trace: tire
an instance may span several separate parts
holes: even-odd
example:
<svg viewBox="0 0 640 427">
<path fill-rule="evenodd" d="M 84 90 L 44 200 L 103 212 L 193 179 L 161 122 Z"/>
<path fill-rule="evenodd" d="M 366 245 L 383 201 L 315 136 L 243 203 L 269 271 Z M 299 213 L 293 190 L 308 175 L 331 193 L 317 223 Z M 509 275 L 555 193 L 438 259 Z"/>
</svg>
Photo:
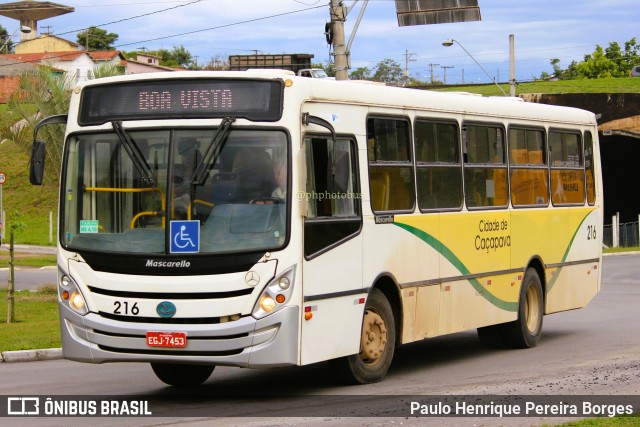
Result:
<svg viewBox="0 0 640 427">
<path fill-rule="evenodd" d="M 391 365 L 396 344 L 396 337 L 395 322 L 391 305 L 383 293 L 377 289 L 373 289 L 368 297 L 363 316 L 360 347 L 360 353 L 331 361 L 331 365 L 342 381 L 351 384 L 365 384 L 377 382 L 383 379 Z"/>
<path fill-rule="evenodd" d="M 196 386 L 200 385 L 208 379 L 215 367 L 214 365 L 192 365 L 184 364 L 162 363 L 151 363 L 151 367 L 158 378 L 163 382 L 172 386 Z"/>
<path fill-rule="evenodd" d="M 536 270 L 530 267 L 526 272 L 521 287 L 519 299 L 518 318 L 516 321 L 504 324 L 503 341 L 506 346 L 512 348 L 526 348 L 535 347 L 541 337 L 544 311 L 543 291 L 540 279 Z"/>
</svg>

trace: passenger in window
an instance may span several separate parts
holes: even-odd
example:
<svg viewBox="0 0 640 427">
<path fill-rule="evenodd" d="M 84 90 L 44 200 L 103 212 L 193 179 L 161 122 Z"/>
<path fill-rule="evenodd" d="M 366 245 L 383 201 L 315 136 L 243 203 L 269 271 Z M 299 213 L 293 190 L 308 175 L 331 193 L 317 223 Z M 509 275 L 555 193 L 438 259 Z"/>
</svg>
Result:
<svg viewBox="0 0 640 427">
<path fill-rule="evenodd" d="M 286 199 L 287 173 L 286 163 L 285 159 L 281 158 L 275 161 L 274 166 L 274 179 L 276 187 L 271 193 L 271 197 L 284 200 Z"/>
<path fill-rule="evenodd" d="M 238 181 L 238 187 L 236 203 L 249 203 L 270 198 L 274 187 L 273 167 L 271 159 L 264 149 L 246 148 L 238 152 L 234 159 L 233 166 L 233 172 L 237 175 Z"/>
<path fill-rule="evenodd" d="M 194 138 L 185 138 L 178 143 L 178 152 L 180 163 L 174 166 L 174 192 L 175 196 L 174 201 L 174 218 L 190 219 L 189 214 L 191 207 L 191 182 L 195 171 L 203 155 L 199 152 L 199 141 Z"/>
</svg>

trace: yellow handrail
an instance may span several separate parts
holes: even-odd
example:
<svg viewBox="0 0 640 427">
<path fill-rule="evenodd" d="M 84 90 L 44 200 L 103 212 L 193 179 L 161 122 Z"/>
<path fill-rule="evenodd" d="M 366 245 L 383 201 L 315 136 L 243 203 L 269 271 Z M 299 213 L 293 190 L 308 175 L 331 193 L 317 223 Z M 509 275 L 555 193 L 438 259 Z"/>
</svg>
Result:
<svg viewBox="0 0 640 427">
<path fill-rule="evenodd" d="M 156 187 L 142 188 L 124 188 L 102 187 L 85 187 L 84 191 L 119 193 L 141 193 L 152 192 L 156 191 L 160 193 L 161 201 L 161 208 L 163 212 L 166 208 L 165 195 L 161 188 Z M 158 215 L 159 212 L 155 211 L 144 211 L 137 214 L 133 218 L 130 223 L 130 228 L 133 229 L 138 219 L 143 216 Z M 164 228 L 165 220 L 163 216 L 162 221 L 162 227 Z"/>
</svg>

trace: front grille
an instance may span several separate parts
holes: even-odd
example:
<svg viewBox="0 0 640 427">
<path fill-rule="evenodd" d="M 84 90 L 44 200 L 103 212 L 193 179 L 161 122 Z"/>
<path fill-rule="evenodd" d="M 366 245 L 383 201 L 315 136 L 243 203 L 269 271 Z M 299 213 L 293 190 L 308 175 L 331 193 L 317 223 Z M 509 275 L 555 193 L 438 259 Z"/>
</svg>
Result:
<svg viewBox="0 0 640 427">
<path fill-rule="evenodd" d="M 199 337 L 189 336 L 189 341 L 206 340 L 210 341 L 213 340 L 227 340 L 243 338 L 248 337 L 250 333 L 241 333 L 239 334 L 230 335 L 218 336 L 220 337 L 213 336 Z M 101 335 L 122 338 L 140 338 L 144 339 L 145 335 L 124 334 L 120 333 L 115 333 L 98 330 L 93 329 L 93 333 L 94 332 Z"/>
<path fill-rule="evenodd" d="M 211 292 L 189 293 L 164 293 L 144 292 L 122 291 L 111 290 L 99 288 L 93 286 L 89 286 L 89 290 L 94 293 L 107 296 L 127 298 L 150 299 L 177 300 L 223 299 L 227 298 L 231 298 L 248 295 L 252 293 L 255 288 L 249 288 L 238 290 L 223 292 Z"/>
<path fill-rule="evenodd" d="M 223 351 L 203 351 L 159 350 L 151 350 L 129 349 L 118 348 L 100 345 L 98 347 L 102 350 L 111 352 L 120 353 L 133 354 L 156 355 L 199 356 L 219 357 L 220 356 L 230 356 L 239 354 L 244 350 L 240 349 Z"/>
<path fill-rule="evenodd" d="M 168 324 L 221 324 L 220 317 L 189 318 L 167 318 L 153 317 L 131 316 L 122 316 L 100 311 L 98 314 L 102 317 L 123 322 L 138 323 Z"/>
</svg>

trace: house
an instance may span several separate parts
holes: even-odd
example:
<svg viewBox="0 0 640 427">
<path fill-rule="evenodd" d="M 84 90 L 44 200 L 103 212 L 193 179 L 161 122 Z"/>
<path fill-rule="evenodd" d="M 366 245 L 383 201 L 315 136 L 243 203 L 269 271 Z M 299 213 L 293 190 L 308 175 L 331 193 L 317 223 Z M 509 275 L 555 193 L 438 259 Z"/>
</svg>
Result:
<svg viewBox="0 0 640 427">
<path fill-rule="evenodd" d="M 148 54 L 137 54 L 136 59 L 127 59 L 126 74 L 137 74 L 155 72 L 160 72 L 177 71 L 175 68 L 163 66 L 160 65 L 160 58 L 154 55 Z"/>
<path fill-rule="evenodd" d="M 49 35 L 45 34 L 33 39 L 22 41 L 15 46 L 15 53 L 18 54 L 34 53 L 53 52 L 61 52 L 76 51 L 83 47 L 77 43 L 72 42 L 53 35 Z"/>
<path fill-rule="evenodd" d="M 66 72 L 73 83 L 78 83 L 87 80 L 90 72 L 100 63 L 112 63 L 115 65 L 125 65 L 124 58 L 119 51 L 89 52 L 76 50 L 74 51 L 46 52 L 37 53 L 11 54 L 0 55 L 1 57 L 32 64 L 48 65 L 52 67 Z"/>
<path fill-rule="evenodd" d="M 11 95 L 19 89 L 20 76 L 26 72 L 37 71 L 38 67 L 34 65 L 17 61 L 2 57 L 5 55 L 0 55 L 0 103 L 6 103 Z"/>
</svg>

